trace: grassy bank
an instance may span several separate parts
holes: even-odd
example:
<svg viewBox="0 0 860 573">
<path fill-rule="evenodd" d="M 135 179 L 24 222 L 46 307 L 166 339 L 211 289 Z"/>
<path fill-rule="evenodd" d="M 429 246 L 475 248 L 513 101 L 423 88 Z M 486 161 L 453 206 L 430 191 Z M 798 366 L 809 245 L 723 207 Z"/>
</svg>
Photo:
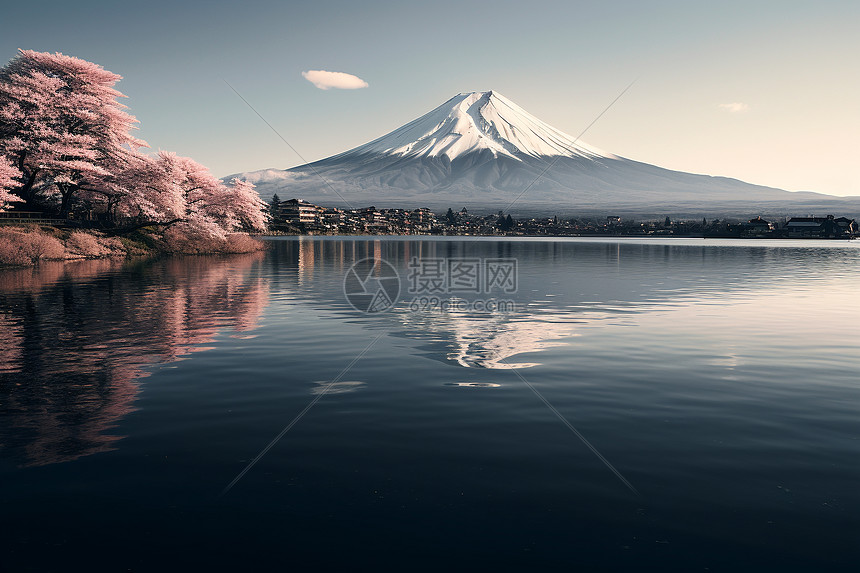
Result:
<svg viewBox="0 0 860 573">
<path fill-rule="evenodd" d="M 223 238 L 207 236 L 190 236 L 170 230 L 165 231 L 147 228 L 139 229 L 124 236 L 113 236 L 94 230 L 74 230 L 42 225 L 16 225 L 0 227 L 0 267 L 22 267 L 38 265 L 41 261 L 71 261 L 164 254 L 228 254 L 247 253 L 262 250 L 265 245 L 244 233 L 232 233 Z"/>
</svg>

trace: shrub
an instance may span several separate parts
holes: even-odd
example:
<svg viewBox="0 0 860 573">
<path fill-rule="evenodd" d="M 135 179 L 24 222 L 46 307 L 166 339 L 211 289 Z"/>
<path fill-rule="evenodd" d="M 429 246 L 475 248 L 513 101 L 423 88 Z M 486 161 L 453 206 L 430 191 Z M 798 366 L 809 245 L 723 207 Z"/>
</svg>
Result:
<svg viewBox="0 0 860 573">
<path fill-rule="evenodd" d="M 78 231 L 71 233 L 65 243 L 70 255 L 75 255 L 87 258 L 92 258 L 106 255 L 105 250 L 94 235 Z"/>
<path fill-rule="evenodd" d="M 44 260 L 61 260 L 65 258 L 66 252 L 62 243 L 56 238 L 48 235 L 37 229 L 11 228 L 0 228 L 0 264 L 21 266 L 35 264 Z"/>
<path fill-rule="evenodd" d="M 244 233 L 234 233 L 227 236 L 224 253 L 248 253 L 261 251 L 265 248 L 265 244 L 261 241 L 255 239 Z"/>
<path fill-rule="evenodd" d="M 180 254 L 235 254 L 261 251 L 264 247 L 263 243 L 251 237 L 245 233 L 231 233 L 224 238 L 205 233 L 187 225 L 177 225 L 166 230 L 162 237 L 162 249 L 169 253 Z"/>
<path fill-rule="evenodd" d="M 87 258 L 96 258 L 110 256 L 121 256 L 126 254 L 126 250 L 121 242 L 118 238 L 101 236 L 79 231 L 76 231 L 71 233 L 65 243 L 68 251 L 70 255 Z"/>
</svg>

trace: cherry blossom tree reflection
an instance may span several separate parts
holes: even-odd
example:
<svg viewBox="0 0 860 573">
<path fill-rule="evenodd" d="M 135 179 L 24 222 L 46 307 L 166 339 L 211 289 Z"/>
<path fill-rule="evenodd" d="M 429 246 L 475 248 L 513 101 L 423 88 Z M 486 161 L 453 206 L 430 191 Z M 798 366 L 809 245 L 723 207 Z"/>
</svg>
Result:
<svg viewBox="0 0 860 573">
<path fill-rule="evenodd" d="M 221 331 L 242 337 L 255 328 L 268 300 L 268 284 L 259 271 L 262 252 L 222 258 L 193 257 L 134 262 L 98 260 L 0 272 L 0 419 L 0 453 L 24 465 L 40 465 L 61 462 L 113 449 L 121 437 L 111 432 L 124 416 L 133 411 L 142 378 L 148 376 L 153 366 L 174 361 L 208 348 Z"/>
</svg>

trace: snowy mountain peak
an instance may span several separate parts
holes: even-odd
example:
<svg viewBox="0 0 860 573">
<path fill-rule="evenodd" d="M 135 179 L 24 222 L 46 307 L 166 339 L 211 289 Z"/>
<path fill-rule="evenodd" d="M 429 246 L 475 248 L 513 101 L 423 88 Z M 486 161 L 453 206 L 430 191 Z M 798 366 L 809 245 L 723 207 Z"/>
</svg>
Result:
<svg viewBox="0 0 860 573">
<path fill-rule="evenodd" d="M 523 156 L 539 157 L 548 156 L 579 157 L 593 159 L 613 156 L 587 145 L 541 121 L 495 91 L 479 91 L 459 94 L 423 116 L 369 143 L 350 150 L 338 157 L 368 154 L 384 154 L 408 157 L 433 157 L 446 156 L 451 160 L 476 151 L 490 151 L 494 157 L 506 156 L 521 160 Z"/>
<path fill-rule="evenodd" d="M 300 197 L 317 204 L 348 207 L 370 205 L 410 208 L 425 206 L 441 210 L 462 205 L 494 211 L 515 203 L 528 191 L 527 198 L 520 203 L 530 209 L 545 209 L 549 213 L 661 213 L 688 209 L 690 213 L 731 213 L 763 211 L 765 205 L 802 205 L 801 211 L 812 212 L 824 197 L 752 185 L 732 179 L 677 172 L 598 151 L 536 118 L 494 90 L 460 93 L 434 110 L 376 140 L 340 154 L 286 170 L 266 170 L 236 175 L 255 184 L 261 195 L 269 199 L 275 192 L 282 198 Z M 849 212 L 856 212 L 856 202 Z"/>
</svg>

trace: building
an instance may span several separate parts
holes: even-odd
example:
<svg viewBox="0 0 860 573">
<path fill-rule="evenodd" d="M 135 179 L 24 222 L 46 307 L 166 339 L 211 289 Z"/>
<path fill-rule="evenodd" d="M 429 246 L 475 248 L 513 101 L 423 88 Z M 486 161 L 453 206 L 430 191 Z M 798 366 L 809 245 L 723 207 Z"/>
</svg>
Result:
<svg viewBox="0 0 860 573">
<path fill-rule="evenodd" d="M 438 224 L 435 216 L 431 210 L 427 208 L 419 208 L 411 211 L 408 216 L 410 222 L 414 230 L 420 232 L 429 232 Z"/>
<path fill-rule="evenodd" d="M 852 233 L 856 231 L 856 222 L 843 217 L 836 219 L 832 214 L 825 217 L 795 217 L 790 219 L 785 225 L 786 235 L 790 238 L 846 238 L 850 237 Z"/>
<path fill-rule="evenodd" d="M 744 226 L 742 233 L 742 237 L 755 238 L 767 237 L 773 234 L 774 226 L 775 225 L 759 216 L 748 221 Z"/>
<path fill-rule="evenodd" d="M 291 199 L 280 204 L 279 211 L 280 217 L 288 223 L 295 225 L 313 225 L 321 223 L 321 215 L 325 209 L 299 199 Z"/>
<path fill-rule="evenodd" d="M 849 219 L 845 217 L 840 217 L 833 220 L 842 229 L 843 233 L 846 233 L 850 235 L 855 235 L 858 231 L 858 227 L 857 222 L 853 219 Z"/>
<path fill-rule="evenodd" d="M 322 224 L 327 228 L 337 230 L 339 226 L 340 226 L 346 222 L 346 215 L 341 209 L 335 208 L 325 208 L 319 214 Z"/>
</svg>

